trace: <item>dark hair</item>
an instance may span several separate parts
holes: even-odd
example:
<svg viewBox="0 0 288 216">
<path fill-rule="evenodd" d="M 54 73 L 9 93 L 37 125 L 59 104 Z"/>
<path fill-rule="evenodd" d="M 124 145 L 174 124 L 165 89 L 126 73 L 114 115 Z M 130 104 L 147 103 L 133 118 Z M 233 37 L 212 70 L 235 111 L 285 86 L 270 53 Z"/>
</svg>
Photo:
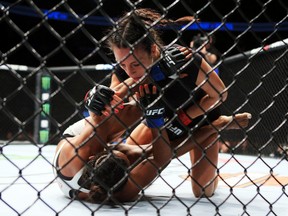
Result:
<svg viewBox="0 0 288 216">
<path fill-rule="evenodd" d="M 101 202 L 105 200 L 109 201 L 108 192 L 116 192 L 122 189 L 126 182 L 128 178 L 126 173 L 129 165 L 126 160 L 117 156 L 111 151 L 109 152 L 103 152 L 97 155 L 93 159 L 89 160 L 85 166 L 85 168 L 81 177 L 79 180 L 79 185 L 86 189 L 90 190 L 89 198 L 88 201 L 93 202 Z"/>
<path fill-rule="evenodd" d="M 146 8 L 138 9 L 126 13 L 117 21 L 115 26 L 111 29 L 108 34 L 107 45 L 111 48 L 116 45 L 119 48 L 127 48 L 138 47 L 140 46 L 149 53 L 151 52 L 151 46 L 155 43 L 159 46 L 163 46 L 163 42 L 160 37 L 160 33 L 159 26 L 164 26 L 174 24 L 178 24 L 191 21 L 194 19 L 192 16 L 188 17 L 183 17 L 177 20 L 167 19 L 165 18 L 165 14 L 162 15 L 154 10 Z"/>
</svg>

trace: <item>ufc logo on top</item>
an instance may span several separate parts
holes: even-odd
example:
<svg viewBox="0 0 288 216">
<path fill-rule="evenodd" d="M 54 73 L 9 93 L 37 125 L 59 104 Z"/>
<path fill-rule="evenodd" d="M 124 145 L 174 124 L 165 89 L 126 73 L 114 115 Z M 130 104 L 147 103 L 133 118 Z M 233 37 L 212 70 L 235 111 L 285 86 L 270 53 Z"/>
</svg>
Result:
<svg viewBox="0 0 288 216">
<path fill-rule="evenodd" d="M 162 115 L 164 112 L 164 108 L 158 108 L 160 109 L 147 110 L 146 113 L 147 116 Z"/>
</svg>

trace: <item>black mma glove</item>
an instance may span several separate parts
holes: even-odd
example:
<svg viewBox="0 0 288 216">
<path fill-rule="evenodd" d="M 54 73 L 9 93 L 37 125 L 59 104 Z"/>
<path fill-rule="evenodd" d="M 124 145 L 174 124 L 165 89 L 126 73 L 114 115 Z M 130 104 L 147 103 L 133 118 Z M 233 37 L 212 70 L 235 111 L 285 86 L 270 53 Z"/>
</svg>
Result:
<svg viewBox="0 0 288 216">
<path fill-rule="evenodd" d="M 165 122 L 164 120 L 165 108 L 159 97 L 159 94 L 153 94 L 152 91 L 152 85 L 149 85 L 150 92 L 149 94 L 145 93 L 145 95 L 141 97 L 140 98 L 140 104 L 142 107 L 144 111 L 144 118 L 145 116 L 147 122 L 147 126 L 150 128 L 159 128 L 163 126 L 164 126 Z"/>
<path fill-rule="evenodd" d="M 163 80 L 172 75 L 176 73 L 178 69 L 180 69 L 186 60 L 186 56 L 184 52 L 180 51 L 180 49 L 172 46 L 163 51 L 162 55 L 162 59 L 156 64 L 152 67 L 150 71 L 150 75 L 154 81 L 159 81 Z"/>
<path fill-rule="evenodd" d="M 103 115 L 102 114 L 102 111 L 105 110 L 105 105 L 108 105 L 112 101 L 114 93 L 114 91 L 108 87 L 103 85 L 98 84 L 95 86 L 89 91 L 87 93 L 84 100 L 85 102 L 85 107 L 90 111 L 94 113 L 99 116 Z"/>
</svg>

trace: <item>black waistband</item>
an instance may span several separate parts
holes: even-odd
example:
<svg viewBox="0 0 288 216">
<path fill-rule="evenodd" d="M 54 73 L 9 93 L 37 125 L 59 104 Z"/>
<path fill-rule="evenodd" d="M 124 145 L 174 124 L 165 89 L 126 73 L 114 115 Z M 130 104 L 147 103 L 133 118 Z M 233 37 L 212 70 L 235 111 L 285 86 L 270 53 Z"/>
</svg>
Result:
<svg viewBox="0 0 288 216">
<path fill-rule="evenodd" d="M 68 177 L 62 174 L 61 171 L 61 167 L 60 169 L 59 164 L 58 160 L 61 152 L 61 150 L 57 156 L 56 160 L 56 164 L 57 176 L 62 179 L 67 180 L 68 180 L 68 181 L 73 179 L 73 177 Z"/>
</svg>

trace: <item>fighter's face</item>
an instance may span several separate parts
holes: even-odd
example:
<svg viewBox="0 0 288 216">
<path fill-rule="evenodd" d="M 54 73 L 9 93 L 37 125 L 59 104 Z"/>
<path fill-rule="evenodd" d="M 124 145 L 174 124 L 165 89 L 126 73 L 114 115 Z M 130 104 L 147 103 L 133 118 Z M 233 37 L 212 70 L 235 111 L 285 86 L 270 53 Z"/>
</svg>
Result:
<svg viewBox="0 0 288 216">
<path fill-rule="evenodd" d="M 113 47 L 113 50 L 116 61 L 118 62 L 120 66 L 127 74 L 130 77 L 137 81 L 142 77 L 144 76 L 147 71 L 148 68 L 152 65 L 153 61 L 152 55 L 140 48 L 135 48 L 133 51 L 129 48 L 123 48 Z"/>
</svg>

